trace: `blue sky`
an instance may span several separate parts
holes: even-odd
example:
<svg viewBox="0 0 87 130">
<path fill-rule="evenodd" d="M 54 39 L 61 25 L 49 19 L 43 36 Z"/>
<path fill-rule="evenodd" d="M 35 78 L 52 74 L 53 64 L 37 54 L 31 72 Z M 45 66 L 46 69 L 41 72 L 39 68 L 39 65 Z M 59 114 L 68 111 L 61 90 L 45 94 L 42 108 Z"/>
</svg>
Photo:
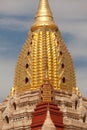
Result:
<svg viewBox="0 0 87 130">
<path fill-rule="evenodd" d="M 27 37 L 28 32 L 34 20 L 34 18 L 38 5 L 39 0 L 0 0 L 0 100 L 4 99 L 9 93 L 13 84 L 15 68 L 17 58 L 22 47 Z M 77 85 L 82 93 L 83 95 L 87 97 L 87 0 L 49 0 L 49 3 L 54 16 L 54 19 L 56 23 L 61 31 L 64 40 L 72 56 L 74 62 L 75 68 L 76 73 Z"/>
</svg>

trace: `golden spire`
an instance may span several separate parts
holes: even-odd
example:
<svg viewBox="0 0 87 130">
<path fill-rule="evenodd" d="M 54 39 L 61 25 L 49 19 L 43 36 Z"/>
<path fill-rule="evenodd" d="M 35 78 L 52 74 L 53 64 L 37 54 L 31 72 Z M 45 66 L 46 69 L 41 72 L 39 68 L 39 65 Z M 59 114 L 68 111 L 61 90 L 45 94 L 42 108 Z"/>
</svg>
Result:
<svg viewBox="0 0 87 130">
<path fill-rule="evenodd" d="M 46 26 L 51 27 L 49 28 L 57 30 L 57 27 L 53 20 L 53 16 L 48 3 L 48 0 L 40 0 L 38 9 L 35 17 L 35 21 L 31 28 L 33 30 L 37 29 L 39 26 L 39 28 L 45 25 Z"/>
<path fill-rule="evenodd" d="M 61 36 L 60 31 L 56 30 L 58 29 L 56 25 L 53 20 L 53 16 L 51 11 L 49 7 L 48 0 L 40 0 L 38 10 L 35 17 L 35 21 L 31 28 L 31 31 L 30 31 L 27 39 L 19 55 L 16 67 L 14 83 L 15 88 L 11 90 L 15 90 L 16 91 L 12 91 L 12 95 L 15 93 L 19 95 L 25 92 L 32 90 L 39 90 L 43 84 L 45 79 L 48 80 L 46 79 L 47 77 L 50 82 L 50 85 L 52 85 L 54 90 L 59 91 L 66 93 L 72 94 L 73 90 L 77 90 L 74 92 L 77 93 L 78 91 L 76 88 L 76 82 L 74 68 L 72 59 L 68 51 L 66 46 L 63 41 Z M 48 90 L 44 90 L 45 95 L 47 92 L 47 95 L 50 90 L 49 97 L 50 98 L 46 100 L 51 100 L 51 96 L 53 99 L 53 96 L 51 94 L 51 89 L 48 84 Z M 48 95 L 46 97 L 44 96 L 43 100 L 45 100 L 46 99 Z"/>
</svg>

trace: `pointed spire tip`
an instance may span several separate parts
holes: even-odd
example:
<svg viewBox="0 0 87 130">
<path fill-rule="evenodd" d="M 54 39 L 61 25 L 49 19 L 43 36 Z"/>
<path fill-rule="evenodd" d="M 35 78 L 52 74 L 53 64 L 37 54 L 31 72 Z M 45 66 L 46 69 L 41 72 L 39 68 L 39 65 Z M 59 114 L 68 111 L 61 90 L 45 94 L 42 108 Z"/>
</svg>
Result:
<svg viewBox="0 0 87 130">
<path fill-rule="evenodd" d="M 48 0 L 40 0 L 38 9 L 35 17 L 35 21 L 31 28 L 33 30 L 38 29 L 36 28 L 41 27 L 45 25 L 51 28 L 53 28 L 57 29 L 57 27 L 53 20 L 53 15 L 50 9 L 49 5 Z"/>
</svg>

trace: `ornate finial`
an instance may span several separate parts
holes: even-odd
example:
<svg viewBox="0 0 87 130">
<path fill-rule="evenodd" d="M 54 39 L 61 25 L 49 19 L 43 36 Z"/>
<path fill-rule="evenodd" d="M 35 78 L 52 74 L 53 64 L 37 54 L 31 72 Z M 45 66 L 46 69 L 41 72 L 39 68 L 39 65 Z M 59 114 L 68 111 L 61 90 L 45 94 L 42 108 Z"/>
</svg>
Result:
<svg viewBox="0 0 87 130">
<path fill-rule="evenodd" d="M 45 25 L 51 28 L 56 29 L 57 29 L 57 27 L 53 20 L 53 16 L 48 3 L 48 0 L 40 0 L 39 6 L 35 17 L 35 21 L 31 28 L 33 30 L 38 29 L 36 28 L 41 27 Z"/>
<path fill-rule="evenodd" d="M 36 18 L 41 17 L 49 17 L 53 20 L 52 12 L 51 12 L 48 2 L 48 0 L 40 0 L 40 2 L 38 10 L 36 14 Z"/>
</svg>

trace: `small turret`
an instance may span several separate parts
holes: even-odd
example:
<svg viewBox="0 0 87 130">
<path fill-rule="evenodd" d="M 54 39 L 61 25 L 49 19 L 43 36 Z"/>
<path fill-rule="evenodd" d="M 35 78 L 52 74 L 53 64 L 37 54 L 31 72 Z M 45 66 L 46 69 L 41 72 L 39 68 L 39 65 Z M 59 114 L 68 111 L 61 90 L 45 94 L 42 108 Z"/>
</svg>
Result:
<svg viewBox="0 0 87 130">
<path fill-rule="evenodd" d="M 42 130 L 56 130 L 56 128 L 54 124 L 51 119 L 49 110 L 48 109 L 46 119 L 42 127 Z"/>
</svg>

